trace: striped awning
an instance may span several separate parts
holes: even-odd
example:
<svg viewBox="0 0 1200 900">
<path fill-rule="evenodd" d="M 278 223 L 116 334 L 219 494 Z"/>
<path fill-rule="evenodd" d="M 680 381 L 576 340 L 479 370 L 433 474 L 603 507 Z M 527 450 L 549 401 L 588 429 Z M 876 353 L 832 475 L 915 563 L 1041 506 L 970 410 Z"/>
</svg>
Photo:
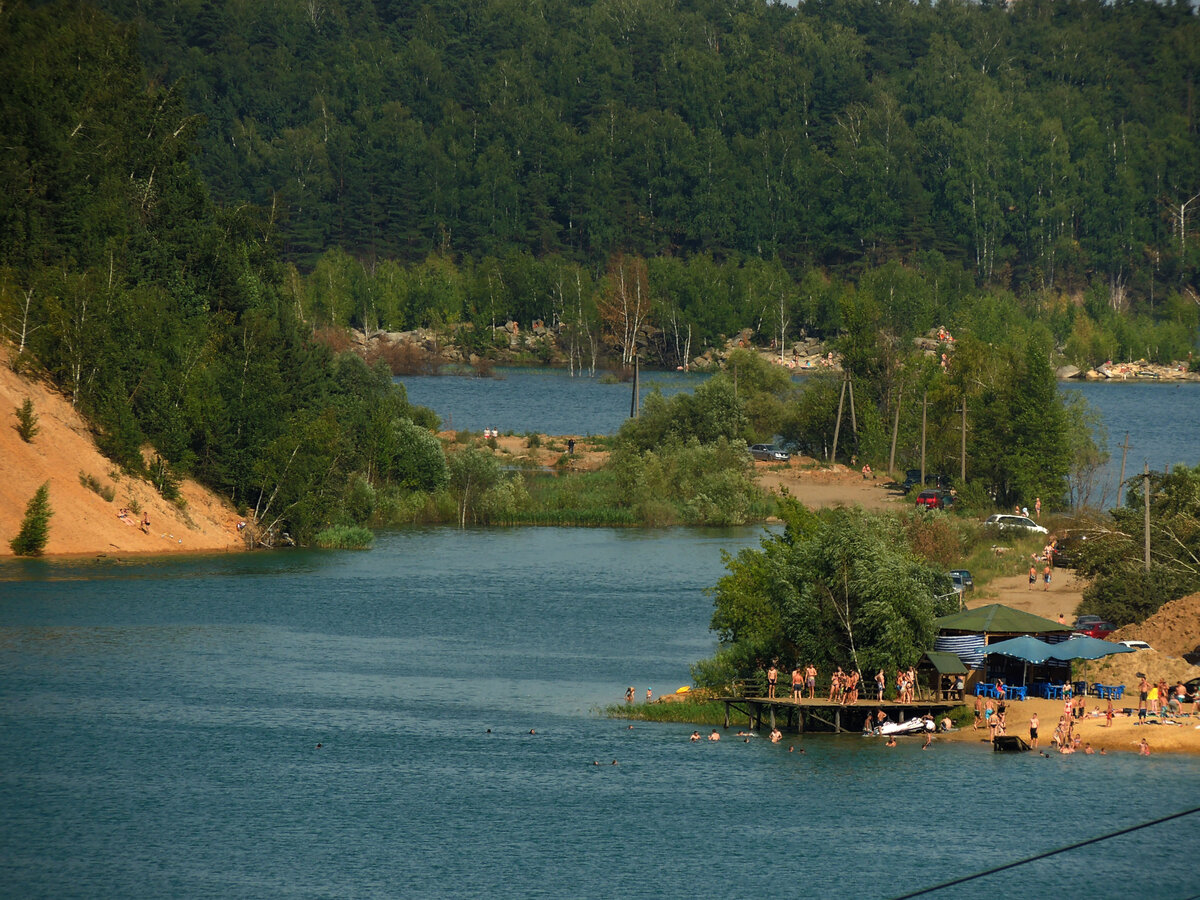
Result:
<svg viewBox="0 0 1200 900">
<path fill-rule="evenodd" d="M 966 635 L 943 635 L 936 638 L 935 645 L 935 650 L 953 653 L 969 668 L 979 668 L 983 663 L 984 658 L 983 649 L 985 645 L 985 636 L 981 634 L 970 634 Z"/>
</svg>

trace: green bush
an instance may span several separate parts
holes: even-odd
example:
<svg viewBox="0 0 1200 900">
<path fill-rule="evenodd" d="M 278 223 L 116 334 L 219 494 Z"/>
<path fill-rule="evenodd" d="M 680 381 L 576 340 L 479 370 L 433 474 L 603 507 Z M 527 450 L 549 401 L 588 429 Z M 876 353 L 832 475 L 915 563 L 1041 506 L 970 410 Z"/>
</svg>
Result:
<svg viewBox="0 0 1200 900">
<path fill-rule="evenodd" d="M 359 550 L 368 549 L 373 545 L 374 535 L 369 529 L 359 526 L 338 525 L 329 527 L 319 532 L 315 538 L 316 545 L 324 549 Z"/>
<path fill-rule="evenodd" d="M 95 477 L 81 470 L 79 474 L 79 479 L 81 484 L 99 495 L 105 500 L 109 502 L 113 501 L 115 497 L 115 489 L 110 486 L 104 485 Z"/>
</svg>

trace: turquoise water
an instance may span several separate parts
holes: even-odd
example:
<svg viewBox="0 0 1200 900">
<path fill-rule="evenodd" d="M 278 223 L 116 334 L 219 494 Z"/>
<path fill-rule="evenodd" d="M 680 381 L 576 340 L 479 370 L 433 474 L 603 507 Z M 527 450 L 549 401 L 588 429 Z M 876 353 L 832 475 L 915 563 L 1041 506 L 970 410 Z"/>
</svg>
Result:
<svg viewBox="0 0 1200 900">
<path fill-rule="evenodd" d="M 604 383 L 599 377 L 571 376 L 562 369 L 512 367 L 494 369 L 493 377 L 447 376 L 406 376 L 395 379 L 404 385 L 411 401 L 431 408 L 441 416 L 446 429 L 481 431 L 485 428 L 498 428 L 501 432 L 594 435 L 615 433 L 629 415 L 633 393 L 633 383 Z M 685 390 L 693 390 L 710 376 L 702 374 L 675 372 L 642 372 L 639 381 L 639 395 L 642 399 L 655 387 L 668 396 Z"/>
<path fill-rule="evenodd" d="M 553 434 L 614 434 L 629 413 L 632 390 L 631 384 L 602 384 L 597 378 L 569 377 L 563 369 L 497 368 L 495 378 L 451 377 L 400 377 L 412 401 L 430 407 L 442 417 L 447 428 L 478 430 L 488 427 L 520 434 L 532 431 Z M 1200 383 L 1071 383 L 1060 383 L 1060 391 L 1081 393 L 1100 415 L 1107 430 L 1111 459 L 1092 492 L 1092 504 L 1110 506 L 1117 503 L 1122 441 L 1128 431 L 1131 448 L 1127 454 L 1126 478 L 1140 472 L 1145 462 L 1155 471 L 1181 463 L 1193 466 L 1200 464 Z M 693 390 L 708 376 L 691 373 L 642 373 L 642 397 L 655 385 L 668 395 L 684 390 Z"/>
<path fill-rule="evenodd" d="M 689 743 L 689 726 L 634 724 L 599 718 L 594 707 L 619 700 L 628 685 L 661 693 L 688 682 L 688 663 L 711 652 L 709 587 L 721 573 L 720 552 L 754 544 L 759 531 L 431 530 L 384 534 L 370 553 L 298 552 L 136 562 L 8 562 L 0 566 L 0 880 L 12 897 L 603 897 L 720 896 L 886 897 L 1200 804 L 1200 760 L 1170 756 L 1042 757 L 990 753 L 984 745 L 885 746 L 853 736 Z M 936 897 L 1183 897 L 1197 893 L 1198 815 L 932 895 Z"/>
</svg>

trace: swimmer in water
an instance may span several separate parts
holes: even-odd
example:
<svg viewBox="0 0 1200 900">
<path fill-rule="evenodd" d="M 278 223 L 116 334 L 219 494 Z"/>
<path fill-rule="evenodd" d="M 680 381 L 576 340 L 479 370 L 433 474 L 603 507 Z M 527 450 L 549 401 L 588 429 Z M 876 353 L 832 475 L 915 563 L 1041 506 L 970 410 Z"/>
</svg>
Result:
<svg viewBox="0 0 1200 900">
<path fill-rule="evenodd" d="M 889 747 L 893 747 L 897 746 L 897 744 L 894 736 L 890 736 L 888 741 L 886 742 L 885 746 Z"/>
</svg>

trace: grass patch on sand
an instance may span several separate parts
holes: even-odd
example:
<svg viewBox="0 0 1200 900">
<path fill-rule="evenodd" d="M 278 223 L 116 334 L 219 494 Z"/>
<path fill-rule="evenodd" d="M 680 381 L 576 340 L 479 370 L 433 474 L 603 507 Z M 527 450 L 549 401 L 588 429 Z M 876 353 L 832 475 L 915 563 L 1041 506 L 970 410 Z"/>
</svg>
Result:
<svg viewBox="0 0 1200 900">
<path fill-rule="evenodd" d="M 654 722 L 662 722 L 720 726 L 724 724 L 725 707 L 722 702 L 701 697 L 694 699 L 625 704 L 623 703 L 613 704 L 601 710 L 601 714 L 609 718 Z M 731 722 L 735 724 L 747 717 L 735 714 L 731 718 Z"/>
<path fill-rule="evenodd" d="M 359 526 L 336 525 L 325 529 L 318 533 L 315 538 L 316 545 L 324 549 L 334 549 L 351 550 L 368 549 L 373 545 L 374 535 L 369 529 Z"/>
</svg>

